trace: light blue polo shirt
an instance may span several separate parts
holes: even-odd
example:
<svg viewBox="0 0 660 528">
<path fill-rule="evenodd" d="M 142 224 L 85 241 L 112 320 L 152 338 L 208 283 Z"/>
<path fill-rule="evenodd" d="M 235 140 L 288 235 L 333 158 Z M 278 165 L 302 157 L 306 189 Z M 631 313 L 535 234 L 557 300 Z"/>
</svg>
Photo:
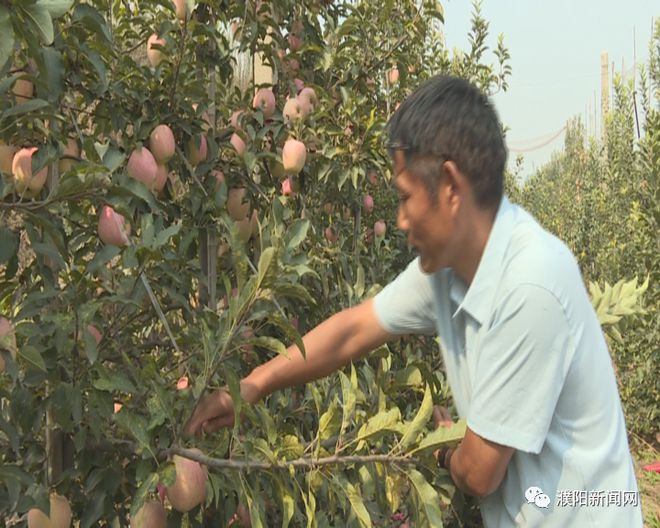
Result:
<svg viewBox="0 0 660 528">
<path fill-rule="evenodd" d="M 459 417 L 466 419 L 468 427 L 482 438 L 516 448 L 499 489 L 479 502 L 485 527 L 641 527 L 643 523 L 639 496 L 615 375 L 604 336 L 583 283 L 577 262 L 565 244 L 541 227 L 526 211 L 503 198 L 473 282 L 468 289 L 449 267 L 428 275 L 421 270 L 417 258 L 374 298 L 375 311 L 383 329 L 396 334 L 438 334 L 447 376 Z"/>
</svg>

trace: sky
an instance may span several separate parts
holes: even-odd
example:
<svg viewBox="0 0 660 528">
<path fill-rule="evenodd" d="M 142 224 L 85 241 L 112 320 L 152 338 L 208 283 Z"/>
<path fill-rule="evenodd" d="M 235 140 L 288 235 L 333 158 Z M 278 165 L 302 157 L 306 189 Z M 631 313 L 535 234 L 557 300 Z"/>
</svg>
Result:
<svg viewBox="0 0 660 528">
<path fill-rule="evenodd" d="M 524 160 L 521 175 L 525 179 L 552 158 L 552 153 L 562 149 L 564 137 L 562 130 L 568 120 L 578 115 L 589 120 L 587 130 L 590 135 L 594 133 L 594 99 L 597 107 L 596 133 L 600 133 L 600 96 L 601 52 L 608 52 L 610 81 L 612 76 L 612 62 L 617 73 L 623 69 L 631 79 L 635 57 L 637 64 L 648 61 L 648 49 L 652 31 L 652 20 L 660 18 L 660 0 L 630 0 L 626 2 L 603 0 L 482 0 L 481 13 L 489 24 L 487 61 L 497 62 L 491 50 L 496 48 L 498 34 L 504 34 L 504 44 L 509 49 L 512 74 L 508 79 L 509 86 L 506 92 L 495 94 L 493 98 L 503 124 L 508 127 L 509 164 L 510 168 L 519 153 L 512 149 L 523 149 Z M 445 37 L 448 48 L 469 49 L 468 35 L 473 8 L 469 0 L 441 0 L 445 13 Z M 534 148 L 544 143 L 548 144 L 541 148 Z"/>
</svg>

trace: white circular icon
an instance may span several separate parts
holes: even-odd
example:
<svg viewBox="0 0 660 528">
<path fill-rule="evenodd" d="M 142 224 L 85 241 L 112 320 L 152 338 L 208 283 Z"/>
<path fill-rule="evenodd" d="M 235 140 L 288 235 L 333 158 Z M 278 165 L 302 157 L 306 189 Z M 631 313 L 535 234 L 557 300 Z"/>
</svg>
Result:
<svg viewBox="0 0 660 528">
<path fill-rule="evenodd" d="M 528 503 L 534 503 L 536 498 L 538 495 L 543 494 L 543 492 L 540 488 L 535 486 L 530 486 L 525 492 L 525 497 Z"/>
<path fill-rule="evenodd" d="M 535 498 L 534 502 L 537 507 L 542 508 L 548 508 L 548 507 L 550 503 L 550 499 L 548 495 L 543 493 L 539 493 Z"/>
</svg>

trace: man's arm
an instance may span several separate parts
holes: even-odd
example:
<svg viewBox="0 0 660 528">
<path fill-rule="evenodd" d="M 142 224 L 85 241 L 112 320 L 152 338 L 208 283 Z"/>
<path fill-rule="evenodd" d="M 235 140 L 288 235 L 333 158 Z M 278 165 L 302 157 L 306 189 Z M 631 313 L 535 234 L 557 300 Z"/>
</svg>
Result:
<svg viewBox="0 0 660 528">
<path fill-rule="evenodd" d="M 456 449 L 442 450 L 436 450 L 435 456 L 441 466 L 449 469 L 452 479 L 458 488 L 465 493 L 477 497 L 484 497 L 495 491 L 499 486 L 506 472 L 507 467 L 514 452 L 514 448 L 498 444 L 485 439 L 476 434 L 468 426 L 464 438 Z M 433 421 L 437 427 L 451 427 L 454 423 L 447 407 L 435 406 L 433 410 Z M 443 460 L 438 459 L 443 456 Z"/>
<path fill-rule="evenodd" d="M 280 355 L 256 368 L 242 381 L 254 388 L 253 402 L 279 389 L 302 384 L 324 377 L 353 361 L 360 358 L 373 349 L 399 336 L 385 331 L 377 320 L 372 298 L 359 305 L 341 311 L 320 324 L 303 337 L 307 358 L 303 357 L 298 347 L 294 344 L 287 349 L 290 359 Z"/>
<path fill-rule="evenodd" d="M 472 496 L 483 498 L 494 492 L 499 486 L 505 475 L 507 467 L 515 450 L 511 447 L 501 445 L 485 439 L 476 434 L 467 427 L 464 438 L 456 449 L 449 457 L 449 468 L 452 479 L 460 490 Z"/>
<path fill-rule="evenodd" d="M 341 311 L 320 324 L 303 337 L 306 353 L 305 359 L 296 344 L 287 348 L 289 358 L 280 355 L 257 367 L 245 378 L 241 381 L 241 397 L 252 404 L 277 390 L 305 383 L 326 376 L 352 361 L 357 359 L 386 342 L 400 336 L 386 331 L 378 321 L 373 304 L 373 299 L 369 299 L 360 305 Z M 184 429 L 189 434 L 197 434 L 203 431 L 208 432 L 234 424 L 233 403 L 228 393 L 219 389 L 203 398 Z"/>
</svg>

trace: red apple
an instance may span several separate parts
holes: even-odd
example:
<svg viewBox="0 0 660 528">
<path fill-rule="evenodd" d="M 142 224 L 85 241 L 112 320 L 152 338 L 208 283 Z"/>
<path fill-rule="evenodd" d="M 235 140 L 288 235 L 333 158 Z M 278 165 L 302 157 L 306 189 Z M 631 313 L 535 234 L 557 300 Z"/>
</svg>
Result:
<svg viewBox="0 0 660 528">
<path fill-rule="evenodd" d="M 222 183 L 225 182 L 225 176 L 223 171 L 219 170 L 213 170 L 211 173 L 214 177 L 218 186 Z"/>
<path fill-rule="evenodd" d="M 12 174 L 12 161 L 17 149 L 11 145 L 7 145 L 0 140 L 0 172 L 8 174 Z"/>
<path fill-rule="evenodd" d="M 64 150 L 63 155 L 68 157 L 64 157 L 58 161 L 58 169 L 60 173 L 66 172 L 72 168 L 75 161 L 69 157 L 79 158 L 80 156 L 80 148 L 76 139 L 69 137 L 67 140 L 67 144 Z"/>
<path fill-rule="evenodd" d="M 147 57 L 151 65 L 154 67 L 158 66 L 162 59 L 162 52 L 158 49 L 152 47 L 152 44 L 160 45 L 164 47 L 166 43 L 165 39 L 159 38 L 157 34 L 153 33 L 147 40 Z"/>
<path fill-rule="evenodd" d="M 166 165 L 162 165 L 158 164 L 157 167 L 156 176 L 153 187 L 153 190 L 159 193 L 163 190 L 167 182 L 168 178 L 168 170 Z"/>
<path fill-rule="evenodd" d="M 160 124 L 154 128 L 150 135 L 149 144 L 149 148 L 155 159 L 158 164 L 164 164 L 175 154 L 175 140 L 171 129 L 168 125 Z"/>
<path fill-rule="evenodd" d="M 201 134 L 199 136 L 199 146 L 197 146 L 196 137 L 191 137 L 188 143 L 188 155 L 190 163 L 194 166 L 199 164 L 207 159 L 208 151 L 208 144 L 205 135 Z"/>
<path fill-rule="evenodd" d="M 239 118 L 240 116 L 243 112 L 243 110 L 237 110 L 232 113 L 232 114 L 230 118 L 230 122 L 232 127 L 237 130 L 239 130 L 240 129 L 239 124 Z"/>
<path fill-rule="evenodd" d="M 270 118 L 273 114 L 275 110 L 276 104 L 275 97 L 273 93 L 272 89 L 266 88 L 260 88 L 256 93 L 253 100 L 253 108 L 257 109 L 261 109 L 265 118 Z"/>
<path fill-rule="evenodd" d="M 282 152 L 282 158 L 283 166 L 286 172 L 294 174 L 298 174 L 302 169 L 306 160 L 306 148 L 303 142 L 294 139 L 290 139 L 285 142 Z"/>
<path fill-rule="evenodd" d="M 17 151 L 13 158 L 12 167 L 12 172 L 16 189 L 19 194 L 24 194 L 28 196 L 36 196 L 41 190 L 46 182 L 48 171 L 47 166 L 40 170 L 37 174 L 33 174 L 32 169 L 32 156 L 38 150 L 35 146 L 30 148 L 24 148 Z"/>
<path fill-rule="evenodd" d="M 302 44 L 302 42 L 301 38 L 296 35 L 291 33 L 292 34 L 289 34 L 287 38 L 289 45 L 289 49 L 293 52 L 295 52 L 299 50 Z"/>
<path fill-rule="evenodd" d="M 330 226 L 325 229 L 324 234 L 325 237 L 328 242 L 333 243 L 337 242 L 338 236 L 335 230 L 332 226 Z"/>
<path fill-rule="evenodd" d="M 180 512 L 187 512 L 204 502 L 206 495 L 206 485 L 208 478 L 206 468 L 200 464 L 200 463 L 178 455 L 174 455 L 173 460 L 175 467 L 176 475 L 176 479 L 173 485 L 166 488 L 167 496 L 174 509 Z M 203 454 L 199 449 L 193 449 L 196 453 Z"/>
<path fill-rule="evenodd" d="M 399 78 L 399 72 L 398 68 L 394 67 L 388 73 L 388 79 L 391 85 L 397 82 Z"/>
<path fill-rule="evenodd" d="M 11 322 L 4 317 L 0 316 L 0 349 L 8 349 L 14 361 L 16 359 L 17 349 L 16 343 L 15 330 Z M 0 373 L 5 370 L 5 359 L 0 355 Z"/>
<path fill-rule="evenodd" d="M 312 110 L 318 105 L 318 99 L 316 94 L 314 90 L 310 87 L 304 87 L 300 92 L 297 97 L 299 101 L 305 101 L 311 106 Z"/>
<path fill-rule="evenodd" d="M 102 339 L 102 335 L 96 326 L 90 324 L 86 327 L 86 331 L 95 339 L 97 345 L 99 344 Z"/>
<path fill-rule="evenodd" d="M 364 206 L 366 210 L 370 213 L 373 211 L 374 207 L 374 201 L 372 196 L 370 195 L 365 195 L 363 201 Z"/>
<path fill-rule="evenodd" d="M 104 206 L 101 212 L 98 225 L 98 233 L 101 240 L 108 245 L 123 246 L 129 243 L 128 235 L 130 234 L 130 226 L 126 223 L 125 219 L 121 214 L 117 213 L 109 206 Z"/>
<path fill-rule="evenodd" d="M 33 98 L 34 86 L 32 82 L 26 79 L 18 79 L 15 83 L 12 90 L 15 95 L 16 101 L 18 103 L 24 103 Z"/>
<path fill-rule="evenodd" d="M 285 122 L 289 122 L 294 121 L 303 117 L 304 116 L 304 112 L 303 108 L 299 99 L 295 98 L 289 98 L 285 104 L 283 110 L 282 114 Z"/>
<path fill-rule="evenodd" d="M 243 157 L 246 149 L 246 145 L 242 138 L 236 133 L 233 133 L 230 139 L 231 146 L 232 145 L 239 157 Z"/>
<path fill-rule="evenodd" d="M 167 528 L 167 513 L 161 502 L 157 501 L 148 501 L 139 509 L 134 518 L 131 518 L 130 523 L 130 528 Z"/>
<path fill-rule="evenodd" d="M 384 221 L 380 220 L 374 223 L 374 232 L 377 237 L 382 237 L 385 235 L 386 231 L 386 225 Z"/>
<path fill-rule="evenodd" d="M 228 213 L 233 220 L 237 221 L 242 220 L 248 216 L 250 209 L 250 202 L 245 200 L 247 189 L 243 187 L 238 188 L 233 188 L 228 190 L 227 207 Z"/>
<path fill-rule="evenodd" d="M 185 22 L 187 18 L 188 12 L 187 14 L 187 9 L 186 0 L 174 0 L 176 16 L 180 21 Z"/>
<path fill-rule="evenodd" d="M 291 195 L 292 194 L 291 181 L 290 177 L 288 177 L 282 182 L 281 189 L 281 194 L 285 196 Z"/>
<path fill-rule="evenodd" d="M 139 147 L 132 152 L 127 163 L 127 172 L 129 176 L 141 182 L 150 189 L 153 189 L 157 178 L 157 163 L 151 151 L 144 147 Z"/>
<path fill-rule="evenodd" d="M 71 526 L 72 512 L 68 499 L 55 493 L 51 493 L 50 498 L 50 518 L 46 514 L 37 508 L 33 508 L 28 511 L 27 520 L 28 528 L 68 528 Z"/>
</svg>

